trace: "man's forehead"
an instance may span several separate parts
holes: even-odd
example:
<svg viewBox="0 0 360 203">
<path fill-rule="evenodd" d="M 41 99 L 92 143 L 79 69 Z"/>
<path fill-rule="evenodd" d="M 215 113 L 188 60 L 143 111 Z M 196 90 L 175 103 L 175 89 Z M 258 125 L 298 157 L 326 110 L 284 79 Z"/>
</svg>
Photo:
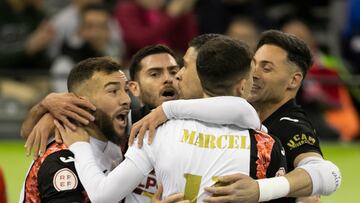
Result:
<svg viewBox="0 0 360 203">
<path fill-rule="evenodd" d="M 278 46 L 269 44 L 268 44 L 261 46 L 255 53 L 253 59 L 254 61 L 259 62 L 263 60 L 270 61 L 278 60 L 282 60 L 287 58 L 287 53 L 285 50 Z"/>
<path fill-rule="evenodd" d="M 157 53 L 159 54 L 155 54 L 149 55 L 143 58 L 140 63 L 143 70 L 155 67 L 162 68 L 171 67 L 169 66 L 174 66 L 178 65 L 174 57 L 167 53 Z"/>
<path fill-rule="evenodd" d="M 119 82 L 127 82 L 128 80 L 124 72 L 120 70 L 109 74 L 104 72 L 95 72 L 92 77 L 92 80 L 94 80 L 94 82 L 98 82 L 102 81 L 102 83 L 107 83 L 108 81 Z"/>
</svg>

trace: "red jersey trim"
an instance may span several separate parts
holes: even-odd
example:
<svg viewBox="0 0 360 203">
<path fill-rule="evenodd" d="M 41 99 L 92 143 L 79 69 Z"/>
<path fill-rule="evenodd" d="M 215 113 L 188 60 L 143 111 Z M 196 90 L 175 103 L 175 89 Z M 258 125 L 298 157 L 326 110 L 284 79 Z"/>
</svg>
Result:
<svg viewBox="0 0 360 203">
<path fill-rule="evenodd" d="M 51 154 L 67 148 L 64 144 L 60 144 L 54 143 L 48 147 L 43 156 L 35 160 L 27 176 L 25 183 L 25 193 L 24 202 L 29 203 L 40 203 L 41 201 L 40 194 L 38 188 L 38 172 L 42 164 L 47 157 L 47 156 L 51 155 Z"/>
<path fill-rule="evenodd" d="M 271 154 L 275 141 L 271 136 L 265 133 L 260 131 L 256 131 L 255 138 L 257 142 L 256 146 L 257 148 L 257 153 L 258 159 L 256 162 L 256 177 L 259 179 L 266 178 L 266 176 L 267 170 L 270 164 L 271 158 Z"/>
</svg>

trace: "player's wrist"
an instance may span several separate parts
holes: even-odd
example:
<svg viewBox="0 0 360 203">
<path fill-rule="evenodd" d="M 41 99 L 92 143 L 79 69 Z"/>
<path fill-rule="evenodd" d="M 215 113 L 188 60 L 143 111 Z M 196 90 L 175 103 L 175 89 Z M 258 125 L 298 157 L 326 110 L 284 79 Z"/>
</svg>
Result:
<svg viewBox="0 0 360 203">
<path fill-rule="evenodd" d="M 289 181 L 284 177 L 283 176 L 279 177 L 269 178 L 256 180 L 258 184 L 259 188 L 259 202 L 267 201 L 284 197 L 288 195 L 290 191 L 290 186 Z"/>
</svg>

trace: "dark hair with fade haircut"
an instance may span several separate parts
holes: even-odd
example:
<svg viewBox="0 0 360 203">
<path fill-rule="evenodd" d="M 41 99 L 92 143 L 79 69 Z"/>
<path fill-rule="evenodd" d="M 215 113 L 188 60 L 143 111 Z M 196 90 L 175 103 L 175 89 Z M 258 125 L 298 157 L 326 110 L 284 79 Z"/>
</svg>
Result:
<svg viewBox="0 0 360 203">
<path fill-rule="evenodd" d="M 203 34 L 196 37 L 191 40 L 188 45 L 189 47 L 193 47 L 197 50 L 198 50 L 207 42 L 211 40 L 216 38 L 225 37 L 225 35 L 212 33 L 207 33 L 209 34 Z"/>
<path fill-rule="evenodd" d="M 305 42 L 293 35 L 276 30 L 270 30 L 263 32 L 257 45 L 256 50 L 257 50 L 264 45 L 273 45 L 277 46 L 281 48 L 287 52 L 287 57 L 288 61 L 293 63 L 297 65 L 301 70 L 305 79 L 307 72 L 312 65 L 313 64 L 313 60 L 311 52 L 309 48 Z"/>
<path fill-rule="evenodd" d="M 71 71 L 68 77 L 67 83 L 68 89 L 69 92 L 73 92 L 77 85 L 91 78 L 95 72 L 102 72 L 108 74 L 110 74 L 118 71 L 122 69 L 121 68 L 120 64 L 116 62 L 110 57 L 95 57 L 93 58 L 89 58 L 82 61 L 77 64 L 76 65 Z"/>
<path fill-rule="evenodd" d="M 203 45 L 199 50 L 196 62 L 197 70 L 204 92 L 211 96 L 232 95 L 233 86 L 241 79 L 242 79 L 250 73 L 250 66 L 252 55 L 248 47 L 244 42 L 226 37 L 222 37 L 213 39 Z"/>
<path fill-rule="evenodd" d="M 175 54 L 174 53 L 171 49 L 164 45 L 158 44 L 157 45 L 153 45 L 147 46 L 141 49 L 136 53 L 133 56 L 130 64 L 129 69 L 131 80 L 132 80 L 136 81 L 138 72 L 140 72 L 141 68 L 141 60 L 150 55 L 166 53 L 170 55 L 176 60 Z"/>
</svg>

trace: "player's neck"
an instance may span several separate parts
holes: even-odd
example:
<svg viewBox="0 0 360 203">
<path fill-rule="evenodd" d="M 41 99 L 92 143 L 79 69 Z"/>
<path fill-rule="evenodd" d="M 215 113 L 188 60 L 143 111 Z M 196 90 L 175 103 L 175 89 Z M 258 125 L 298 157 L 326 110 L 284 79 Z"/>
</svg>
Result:
<svg viewBox="0 0 360 203">
<path fill-rule="evenodd" d="M 258 114 L 261 121 L 262 122 L 263 122 L 276 111 L 283 105 L 291 99 L 291 98 L 284 97 L 281 101 L 275 102 L 266 102 L 252 103 Z"/>
<path fill-rule="evenodd" d="M 107 139 L 99 129 L 99 128 L 94 125 L 89 125 L 91 126 L 86 127 L 86 129 L 89 134 L 89 136 L 90 136 L 99 140 L 104 141 L 108 141 Z"/>
</svg>

